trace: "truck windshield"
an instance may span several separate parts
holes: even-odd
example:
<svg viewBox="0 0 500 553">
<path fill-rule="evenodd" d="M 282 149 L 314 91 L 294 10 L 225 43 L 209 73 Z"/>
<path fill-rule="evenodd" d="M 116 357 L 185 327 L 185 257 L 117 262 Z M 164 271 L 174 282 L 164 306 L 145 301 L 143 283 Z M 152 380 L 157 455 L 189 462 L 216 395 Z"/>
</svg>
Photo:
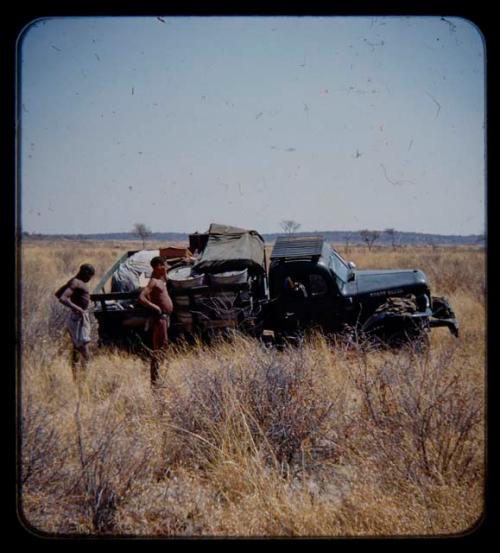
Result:
<svg viewBox="0 0 500 553">
<path fill-rule="evenodd" d="M 335 274 L 335 276 L 339 279 L 344 283 L 347 283 L 350 270 L 346 263 L 342 259 L 333 249 L 329 248 L 329 266 Z"/>
</svg>

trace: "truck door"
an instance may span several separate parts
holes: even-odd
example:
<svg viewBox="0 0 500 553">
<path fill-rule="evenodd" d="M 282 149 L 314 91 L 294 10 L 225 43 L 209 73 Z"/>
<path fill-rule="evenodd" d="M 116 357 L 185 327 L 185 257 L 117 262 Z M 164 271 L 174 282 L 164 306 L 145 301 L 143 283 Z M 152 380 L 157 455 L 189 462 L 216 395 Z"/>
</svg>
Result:
<svg viewBox="0 0 500 553">
<path fill-rule="evenodd" d="M 332 330 L 336 328 L 338 307 L 338 295 L 334 287 L 334 283 L 323 274 L 319 272 L 303 271 L 290 271 L 283 281 L 283 289 L 276 302 L 274 309 L 277 327 L 287 331 L 309 327 L 319 326 L 326 330 Z M 302 293 L 298 291 L 291 291 L 289 286 L 285 284 L 289 277 L 292 282 L 303 286 Z"/>
<path fill-rule="evenodd" d="M 325 329 L 330 329 L 332 326 L 332 305 L 335 294 L 324 275 L 317 272 L 304 272 L 296 274 L 290 275 L 291 282 L 298 284 L 302 287 L 302 292 L 286 290 L 290 287 L 285 286 L 285 290 L 281 299 L 280 309 L 283 315 L 283 324 L 286 329 L 313 327 L 319 326 Z"/>
<path fill-rule="evenodd" d="M 337 303 L 335 291 L 331 287 L 323 274 L 313 272 L 308 275 L 309 284 L 308 289 L 309 293 L 308 302 L 308 317 L 310 326 L 320 326 L 328 330 L 335 328 L 336 313 L 335 304 Z"/>
</svg>

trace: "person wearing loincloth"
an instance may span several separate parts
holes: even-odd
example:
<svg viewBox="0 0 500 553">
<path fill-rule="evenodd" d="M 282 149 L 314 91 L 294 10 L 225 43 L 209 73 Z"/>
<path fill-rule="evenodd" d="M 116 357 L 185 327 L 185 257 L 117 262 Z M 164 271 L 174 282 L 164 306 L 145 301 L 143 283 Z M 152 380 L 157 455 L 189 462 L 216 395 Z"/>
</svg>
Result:
<svg viewBox="0 0 500 553">
<path fill-rule="evenodd" d="M 91 280 L 95 273 L 94 267 L 89 264 L 83 264 L 76 275 L 54 293 L 61 303 L 71 310 L 68 316 L 66 327 L 71 338 L 73 346 L 72 359 L 72 366 L 74 371 L 80 359 L 82 368 L 86 368 L 90 358 L 89 347 L 91 340 L 90 332 L 91 328 L 90 317 L 88 311 L 90 300 L 90 295 L 87 283 Z"/>
<path fill-rule="evenodd" d="M 173 304 L 167 289 L 167 272 L 169 268 L 167 264 L 162 257 L 156 256 L 150 262 L 153 270 L 149 284 L 141 291 L 138 302 L 153 312 L 150 322 L 152 334 L 151 377 L 152 386 L 157 383 L 159 374 L 159 363 L 163 353 L 168 345 L 168 331 L 170 315 L 173 310 Z"/>
</svg>

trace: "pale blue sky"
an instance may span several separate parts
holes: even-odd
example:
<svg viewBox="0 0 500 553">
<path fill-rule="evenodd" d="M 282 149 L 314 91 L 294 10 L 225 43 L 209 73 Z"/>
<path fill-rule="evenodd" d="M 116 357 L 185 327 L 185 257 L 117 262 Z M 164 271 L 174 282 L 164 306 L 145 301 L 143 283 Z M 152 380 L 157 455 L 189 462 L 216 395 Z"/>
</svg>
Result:
<svg viewBox="0 0 500 553">
<path fill-rule="evenodd" d="M 431 17 L 167 17 L 54 18 L 37 21 L 26 29 L 19 45 L 21 139 L 20 158 L 21 223 L 24 231 L 47 233 L 86 233 L 130 231 L 136 222 L 144 222 L 155 232 L 206 230 L 211 221 L 257 229 L 263 233 L 279 231 L 281 219 L 296 219 L 304 231 L 378 229 L 454 234 L 484 233 L 485 223 L 485 53 L 480 32 L 467 19 Z"/>
</svg>

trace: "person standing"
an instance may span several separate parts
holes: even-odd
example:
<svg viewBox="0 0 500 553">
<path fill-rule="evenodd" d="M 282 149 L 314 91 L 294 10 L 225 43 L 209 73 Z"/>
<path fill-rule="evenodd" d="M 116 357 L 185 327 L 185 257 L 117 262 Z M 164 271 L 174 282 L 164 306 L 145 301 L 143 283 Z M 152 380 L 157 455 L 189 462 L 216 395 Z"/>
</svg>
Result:
<svg viewBox="0 0 500 553">
<path fill-rule="evenodd" d="M 167 272 L 169 267 L 162 257 L 156 256 L 150 262 L 153 270 L 149 283 L 141 292 L 138 301 L 138 303 L 146 307 L 154 313 L 150 321 L 152 332 L 151 377 L 151 383 L 153 386 L 157 383 L 159 374 L 159 364 L 163 353 L 168 343 L 168 331 L 170 316 L 173 310 L 173 303 L 168 293 L 167 286 Z"/>
<path fill-rule="evenodd" d="M 77 274 L 55 292 L 55 296 L 58 298 L 59 302 L 71 310 L 68 316 L 67 323 L 67 329 L 69 333 L 73 344 L 72 359 L 72 366 L 74 374 L 79 360 L 83 369 L 86 369 L 90 358 L 89 345 L 91 341 L 91 325 L 88 309 L 90 301 L 90 295 L 87 283 L 92 279 L 95 274 L 95 268 L 90 264 L 86 263 L 81 265 Z"/>
</svg>

